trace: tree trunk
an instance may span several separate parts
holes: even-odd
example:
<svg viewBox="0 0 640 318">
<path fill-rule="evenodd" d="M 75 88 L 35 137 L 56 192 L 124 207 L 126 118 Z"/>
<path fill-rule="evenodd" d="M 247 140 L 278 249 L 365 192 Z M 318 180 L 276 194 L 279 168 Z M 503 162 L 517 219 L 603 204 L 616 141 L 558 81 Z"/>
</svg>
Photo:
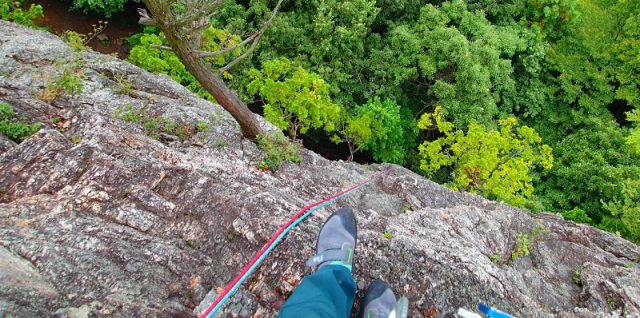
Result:
<svg viewBox="0 0 640 318">
<path fill-rule="evenodd" d="M 235 92 L 231 90 L 221 78 L 204 61 L 189 45 L 186 39 L 181 38 L 181 33 L 172 24 L 173 21 L 168 21 L 167 16 L 168 12 L 162 12 L 164 8 L 161 0 L 144 0 L 145 3 L 153 15 L 156 19 L 158 25 L 165 35 L 169 44 L 176 55 L 185 66 L 186 68 L 198 81 L 216 100 L 222 107 L 230 113 L 239 124 L 243 134 L 246 138 L 255 139 L 262 131 L 255 116 L 241 100 Z"/>
</svg>

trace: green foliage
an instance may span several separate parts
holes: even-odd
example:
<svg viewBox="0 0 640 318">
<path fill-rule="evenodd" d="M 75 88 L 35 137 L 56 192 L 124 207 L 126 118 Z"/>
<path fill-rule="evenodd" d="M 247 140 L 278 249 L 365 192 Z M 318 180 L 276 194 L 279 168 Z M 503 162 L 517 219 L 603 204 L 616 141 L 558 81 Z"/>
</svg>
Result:
<svg viewBox="0 0 640 318">
<path fill-rule="evenodd" d="M 181 141 L 188 141 L 198 133 L 207 133 L 210 128 L 209 123 L 202 121 L 195 121 L 187 117 L 175 119 L 167 119 L 160 115 L 150 113 L 147 107 L 139 108 L 135 108 L 130 105 L 124 108 L 117 108 L 114 112 L 114 118 L 127 122 L 139 124 L 145 133 L 147 135 L 155 139 L 161 139 L 163 134 L 175 136 Z"/>
<path fill-rule="evenodd" d="M 393 234 L 390 232 L 386 231 L 385 230 L 382 234 L 385 239 L 391 240 L 393 238 Z"/>
<path fill-rule="evenodd" d="M 74 52 L 79 53 L 80 53 L 89 49 L 86 45 L 86 35 L 71 31 L 67 31 L 62 35 L 62 39 L 71 47 Z"/>
<path fill-rule="evenodd" d="M 640 157 L 625 151 L 626 134 L 613 123 L 595 118 L 588 127 L 582 128 L 567 136 L 554 147 L 555 168 L 551 170 L 539 184 L 536 192 L 548 208 L 562 213 L 566 218 L 578 221 L 587 221 L 604 229 L 619 233 L 632 240 L 638 240 L 638 210 L 640 206 L 638 198 L 638 180 L 640 180 Z"/>
<path fill-rule="evenodd" d="M 128 39 L 131 49 L 128 59 L 131 63 L 135 64 L 151 72 L 169 75 L 174 80 L 180 83 L 201 97 L 211 101 L 216 101 L 187 70 L 176 55 L 171 51 L 159 49 L 153 46 L 163 46 L 168 44 L 164 36 L 157 28 L 149 27 L 145 27 L 143 33 L 139 33 L 132 36 Z M 224 47 L 229 47 L 234 45 L 241 41 L 240 37 L 229 33 L 223 30 L 210 27 L 203 31 L 200 40 L 201 43 L 200 50 L 218 51 Z M 223 66 L 228 60 L 238 56 L 243 53 L 241 49 L 236 49 L 226 54 L 205 58 L 205 60 L 211 67 L 218 68 Z M 223 76 L 230 78 L 232 76 L 226 72 Z"/>
<path fill-rule="evenodd" d="M 428 103 L 442 105 L 456 126 L 460 128 L 471 122 L 488 123 L 498 114 L 498 103 L 501 95 L 514 95 L 515 84 L 512 75 L 512 65 L 510 60 L 505 58 L 525 49 L 525 42 L 518 37 L 518 30 L 514 28 L 499 28 L 492 25 L 481 12 L 469 12 L 463 0 L 455 0 L 451 2 L 445 2 L 439 7 L 428 4 L 421 9 L 418 21 L 413 25 L 401 25 L 391 31 L 390 46 L 375 53 L 385 66 L 390 68 L 391 76 L 408 79 L 416 78 L 415 85 L 423 90 L 429 98 Z M 400 65 L 393 67 L 387 64 Z"/>
<path fill-rule="evenodd" d="M 631 130 L 629 135 L 626 140 L 626 144 L 627 144 L 631 152 L 639 156 L 640 156 L 640 108 L 638 108 L 633 111 L 628 113 L 627 116 L 628 121 L 635 123 L 635 128 Z"/>
<path fill-rule="evenodd" d="M 38 18 L 43 16 L 43 9 L 41 5 L 35 4 L 31 4 L 27 10 L 22 9 L 25 0 L 0 0 L 0 19 L 10 21 L 31 27 L 35 28 L 36 26 L 33 21 Z"/>
<path fill-rule="evenodd" d="M 261 62 L 276 57 L 284 57 L 294 60 L 307 70 L 317 74 L 331 84 L 331 94 L 339 104 L 346 105 L 361 103 L 375 96 L 367 94 L 366 99 L 360 98 L 369 85 L 362 80 L 370 66 L 365 59 L 368 50 L 366 42 L 370 33 L 370 28 L 381 9 L 376 6 L 376 0 L 333 0 L 317 1 L 295 0 L 289 4 L 295 10 L 284 10 L 279 14 L 263 40 L 259 53 Z M 255 10 L 265 10 L 260 3 Z"/>
<path fill-rule="evenodd" d="M 640 4 L 636 1 L 585 0 L 577 2 L 577 9 L 581 15 L 580 22 L 571 27 L 573 35 L 557 39 L 547 50 L 546 76 L 542 78 L 547 89 L 548 99 L 542 106 L 537 119 L 533 122 L 537 130 L 554 146 L 555 168 L 540 178 L 535 190 L 537 195 L 548 209 L 562 213 L 566 218 L 596 225 L 601 228 L 617 233 L 631 240 L 638 241 L 637 209 L 639 205 L 634 187 L 640 179 L 640 157 L 634 149 L 637 141 L 635 128 L 628 127 L 619 117 L 617 121 L 612 116 L 625 110 L 638 108 L 640 92 L 640 70 L 637 58 L 640 46 L 637 17 L 640 12 Z M 632 123 L 634 116 L 632 111 L 626 114 Z"/>
<path fill-rule="evenodd" d="M 84 86 L 83 82 L 85 74 L 84 62 L 81 58 L 77 58 L 71 63 L 65 63 L 62 59 L 53 64 L 57 67 L 61 67 L 62 69 L 61 73 L 56 76 L 50 78 L 48 74 L 45 78 L 45 88 L 38 94 L 38 98 L 46 102 L 50 102 L 57 99 L 66 94 L 71 95 L 76 95 L 81 93 Z"/>
<path fill-rule="evenodd" d="M 514 205 L 524 205 L 532 194 L 533 190 L 531 183 L 532 179 L 529 173 L 536 165 L 546 169 L 552 168 L 553 159 L 551 152 L 551 148 L 543 144 L 539 135 L 532 129 L 526 126 L 516 127 L 517 120 L 513 117 L 500 121 L 500 130 L 489 130 L 484 126 L 471 121 L 466 133 L 460 130 L 455 130 L 453 124 L 446 121 L 441 108 L 436 106 L 436 111 L 432 114 L 424 114 L 418 124 L 419 128 L 427 130 L 435 130 L 443 136 L 433 141 L 425 141 L 419 148 L 420 154 L 422 158 L 420 168 L 428 174 L 432 174 L 442 169 L 451 169 L 450 184 L 452 188 L 472 192 L 478 192 L 489 198 L 499 199 Z"/>
<path fill-rule="evenodd" d="M 286 137 L 280 134 L 270 134 L 266 135 L 262 135 L 258 136 L 258 146 L 264 153 L 264 158 L 258 164 L 258 168 L 262 170 L 269 170 L 273 172 L 277 171 L 281 164 L 286 161 L 295 163 L 299 163 L 301 159 L 298 153 L 298 146 L 289 141 Z"/>
<path fill-rule="evenodd" d="M 124 5 L 128 0 L 73 0 L 73 5 L 72 3 L 71 9 L 76 10 L 82 10 L 86 14 L 93 12 L 103 15 L 108 18 L 114 14 L 120 12 L 124 10 Z"/>
<path fill-rule="evenodd" d="M 490 259 L 492 263 L 497 264 L 499 263 L 501 259 L 500 255 L 496 254 L 494 254 L 490 256 Z"/>
<path fill-rule="evenodd" d="M 359 149 L 370 150 L 375 160 L 383 162 L 389 162 L 401 164 L 405 162 L 405 155 L 414 144 L 415 136 L 415 124 L 412 118 L 403 117 L 401 113 L 401 107 L 391 100 L 387 100 L 381 101 L 378 97 L 363 105 L 356 107 L 353 116 L 347 116 L 343 125 L 343 129 L 339 130 L 333 140 L 336 142 L 347 141 L 352 151 L 352 153 Z"/>
<path fill-rule="evenodd" d="M 129 62 L 137 65 L 151 72 L 169 75 L 174 80 L 186 86 L 194 85 L 195 79 L 186 69 L 177 56 L 173 52 L 152 47 L 155 45 L 165 45 L 166 42 L 161 34 L 157 34 L 156 29 L 146 27 L 143 34 L 137 34 L 129 38 L 129 42 L 131 46 L 130 54 L 128 58 Z"/>
<path fill-rule="evenodd" d="M 37 132 L 41 127 L 41 123 L 28 124 L 22 119 L 17 119 L 11 106 L 4 102 L 0 102 L 0 133 L 6 136 L 10 139 L 16 142 L 20 142 Z"/>
<path fill-rule="evenodd" d="M 290 137 L 295 139 L 299 133 L 305 133 L 311 129 L 323 129 L 330 132 L 335 130 L 335 123 L 343 111 L 340 106 L 332 102 L 329 92 L 329 85 L 318 75 L 307 71 L 301 67 L 297 67 L 287 59 L 279 59 L 263 62 L 261 70 L 252 69 L 250 73 L 251 81 L 247 88 L 249 93 L 259 95 L 264 101 L 264 114 L 265 118 L 282 130 L 287 130 Z"/>
<path fill-rule="evenodd" d="M 582 267 L 580 266 L 575 269 L 573 276 L 573 281 L 576 285 L 581 286 L 582 286 L 582 281 L 581 277 Z"/>
<path fill-rule="evenodd" d="M 562 213 L 562 215 L 565 219 L 580 223 L 593 224 L 593 220 L 588 216 L 586 212 L 578 207 L 576 207 L 571 210 Z"/>
<path fill-rule="evenodd" d="M 576 0 L 526 0 L 527 3 L 524 12 L 524 16 L 526 23 L 534 25 L 544 32 L 547 37 L 557 39 L 570 34 L 570 29 L 579 22 L 580 13 L 576 10 Z"/>
<path fill-rule="evenodd" d="M 512 262 L 516 260 L 520 257 L 530 255 L 530 251 L 532 247 L 532 243 L 529 238 L 528 234 L 520 232 L 516 232 L 516 244 L 514 249 L 511 255 Z"/>
</svg>

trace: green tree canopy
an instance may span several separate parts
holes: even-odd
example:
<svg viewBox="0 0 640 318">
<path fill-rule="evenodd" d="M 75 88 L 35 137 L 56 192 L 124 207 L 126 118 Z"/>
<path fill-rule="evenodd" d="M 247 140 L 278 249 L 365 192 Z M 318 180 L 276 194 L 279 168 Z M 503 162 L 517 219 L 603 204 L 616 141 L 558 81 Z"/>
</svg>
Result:
<svg viewBox="0 0 640 318">
<path fill-rule="evenodd" d="M 263 62 L 261 70 L 252 69 L 250 73 L 251 83 L 246 87 L 251 94 L 258 94 L 264 101 L 264 112 L 265 118 L 282 130 L 287 130 L 290 137 L 295 139 L 299 133 L 305 133 L 310 129 L 323 129 L 329 132 L 335 130 L 335 124 L 343 111 L 342 107 L 332 101 L 329 95 L 329 86 L 319 75 L 306 71 L 303 67 L 295 66 L 289 59 L 279 59 Z"/>
<path fill-rule="evenodd" d="M 77 10 L 82 10 L 86 14 L 92 12 L 100 14 L 108 18 L 114 14 L 120 12 L 124 10 L 124 5 L 128 0 L 73 0 L 72 9 Z"/>
<path fill-rule="evenodd" d="M 349 145 L 352 158 L 354 152 L 361 149 L 370 150 L 375 160 L 382 162 L 388 162 L 401 164 L 405 162 L 405 156 L 415 144 L 415 124 L 412 118 L 402 115 L 401 107 L 392 100 L 381 100 L 376 98 L 361 106 L 357 106 L 353 115 L 348 115 L 343 118 L 343 128 L 338 130 L 333 139 L 337 144 L 345 140 Z"/>
<path fill-rule="evenodd" d="M 43 16 L 43 9 L 41 5 L 35 4 L 33 3 L 29 5 L 28 9 L 24 10 L 23 7 L 25 0 L 0 0 L 0 19 L 10 21 L 31 27 L 37 27 L 33 21 L 38 18 Z"/>
<path fill-rule="evenodd" d="M 500 121 L 500 130 L 488 130 L 485 126 L 471 121 L 466 132 L 455 129 L 453 124 L 445 120 L 441 107 L 437 107 L 434 113 L 423 115 L 418 124 L 421 129 L 433 129 L 444 136 L 432 141 L 426 141 L 419 147 L 421 158 L 421 169 L 430 175 L 441 169 L 451 169 L 449 185 L 454 189 L 480 193 L 489 198 L 503 200 L 508 203 L 519 206 L 524 205 L 533 193 L 532 179 L 529 173 L 536 165 L 548 170 L 554 165 L 550 147 L 543 144 L 539 135 L 532 129 L 526 126 L 516 127 L 517 119 L 512 117 Z"/>
</svg>

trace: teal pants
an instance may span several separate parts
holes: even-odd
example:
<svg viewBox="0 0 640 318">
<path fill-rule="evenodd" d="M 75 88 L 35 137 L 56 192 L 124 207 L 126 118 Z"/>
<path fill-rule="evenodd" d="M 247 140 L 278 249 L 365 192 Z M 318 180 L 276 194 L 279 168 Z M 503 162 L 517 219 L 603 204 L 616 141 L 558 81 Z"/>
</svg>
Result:
<svg viewBox="0 0 640 318">
<path fill-rule="evenodd" d="M 336 318 L 348 318 L 353 304 L 357 287 L 350 272 L 346 267 L 339 265 L 328 265 L 320 268 L 314 273 L 304 278 L 300 284 L 295 290 L 282 307 L 278 317 L 282 318 L 301 317 Z"/>
</svg>

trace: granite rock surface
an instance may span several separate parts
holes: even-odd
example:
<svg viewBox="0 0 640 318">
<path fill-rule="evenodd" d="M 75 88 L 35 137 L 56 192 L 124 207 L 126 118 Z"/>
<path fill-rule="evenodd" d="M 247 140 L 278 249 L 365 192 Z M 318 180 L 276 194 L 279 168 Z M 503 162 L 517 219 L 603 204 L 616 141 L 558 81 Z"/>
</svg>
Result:
<svg viewBox="0 0 640 318">
<path fill-rule="evenodd" d="M 451 191 L 401 167 L 390 165 L 364 165 L 331 161 L 304 149 L 301 164 L 285 164 L 275 173 L 260 171 L 255 166 L 264 154 L 250 141 L 243 139 L 235 122 L 220 106 L 201 100 L 166 76 L 151 74 L 119 59 L 89 51 L 76 53 L 55 35 L 0 21 L 0 100 L 8 102 L 21 117 L 44 124 L 40 131 L 18 145 L 0 135 L 0 317 L 192 317 L 203 310 L 215 295 L 262 246 L 275 230 L 299 209 L 382 171 L 381 177 L 325 209 L 320 210 L 291 232 L 224 308 L 219 317 L 274 317 L 286 298 L 310 270 L 303 264 L 314 252 L 316 234 L 326 217 L 339 206 L 351 206 L 358 216 L 359 234 L 354 273 L 361 294 L 372 279 L 385 278 L 397 292 L 410 298 L 410 317 L 454 317 L 458 307 L 473 309 L 481 301 L 520 317 L 640 317 L 640 247 L 612 234 L 570 222 L 550 213 L 536 215 L 473 195 Z M 123 120 L 118 111 L 144 109 L 151 117 L 191 124 L 206 123 L 207 128 L 181 136 L 154 132 L 140 122 Z M 45 103 L 41 92 L 77 57 L 83 60 L 83 86 L 81 94 L 65 94 Z M 529 255 L 512 256 L 519 250 L 518 238 L 527 237 Z"/>
</svg>

